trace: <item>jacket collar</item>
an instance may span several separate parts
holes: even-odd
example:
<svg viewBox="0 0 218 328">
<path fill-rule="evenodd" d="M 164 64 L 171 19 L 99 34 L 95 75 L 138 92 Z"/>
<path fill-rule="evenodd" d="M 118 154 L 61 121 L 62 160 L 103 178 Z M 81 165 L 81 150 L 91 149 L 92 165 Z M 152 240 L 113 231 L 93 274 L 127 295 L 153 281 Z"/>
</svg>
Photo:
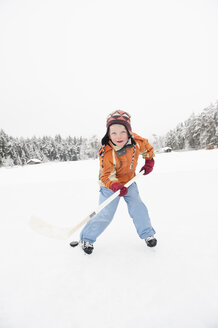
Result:
<svg viewBox="0 0 218 328">
<path fill-rule="evenodd" d="M 132 145 L 132 140 L 133 139 L 129 138 L 126 144 L 122 147 L 120 147 L 116 145 L 115 145 L 110 139 L 108 144 L 112 147 L 110 148 L 112 148 L 116 151 L 118 151 L 122 149 L 127 147 L 131 147 Z"/>
</svg>

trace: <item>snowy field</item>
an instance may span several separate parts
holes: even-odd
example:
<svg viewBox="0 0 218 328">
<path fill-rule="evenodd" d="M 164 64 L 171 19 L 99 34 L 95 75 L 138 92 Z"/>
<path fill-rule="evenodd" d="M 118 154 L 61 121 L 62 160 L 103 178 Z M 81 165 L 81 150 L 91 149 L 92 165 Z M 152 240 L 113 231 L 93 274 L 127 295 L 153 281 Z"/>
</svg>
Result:
<svg viewBox="0 0 218 328">
<path fill-rule="evenodd" d="M 69 246 L 69 242 L 79 237 L 79 231 L 68 240 L 64 241 L 47 238 L 31 230 L 28 224 L 31 215 L 36 215 L 50 223 L 61 226 L 74 226 L 95 209 L 98 201 L 98 160 L 61 163 L 52 163 L 30 166 L 0 169 L 0 258 L 1 262 L 0 279 L 0 328 L 135 328 L 218 328 L 218 150 L 202 150 L 198 151 L 158 154 L 155 159 L 156 163 L 154 171 L 150 175 L 141 177 L 138 183 L 141 196 L 148 207 L 152 223 L 157 232 L 158 246 L 154 249 L 150 249 L 138 238 L 133 224 L 129 218 L 125 202 L 121 201 L 113 222 L 97 241 L 92 256 L 85 255 L 78 246 L 75 250 Z"/>
</svg>

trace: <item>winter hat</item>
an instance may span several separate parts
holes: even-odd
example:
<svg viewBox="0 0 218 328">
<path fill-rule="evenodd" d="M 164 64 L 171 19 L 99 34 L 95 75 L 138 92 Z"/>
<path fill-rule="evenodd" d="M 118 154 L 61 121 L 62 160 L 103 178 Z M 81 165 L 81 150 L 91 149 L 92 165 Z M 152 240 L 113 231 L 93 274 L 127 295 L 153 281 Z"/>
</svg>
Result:
<svg viewBox="0 0 218 328">
<path fill-rule="evenodd" d="M 132 130 L 130 120 L 131 116 L 126 112 L 124 111 L 118 110 L 113 112 L 107 117 L 106 128 L 107 126 L 107 131 L 105 135 L 102 140 L 102 145 L 106 145 L 107 144 L 109 140 L 109 136 L 108 134 L 109 130 L 109 127 L 114 124 L 119 124 L 124 125 L 127 130 L 130 138 Z"/>
</svg>

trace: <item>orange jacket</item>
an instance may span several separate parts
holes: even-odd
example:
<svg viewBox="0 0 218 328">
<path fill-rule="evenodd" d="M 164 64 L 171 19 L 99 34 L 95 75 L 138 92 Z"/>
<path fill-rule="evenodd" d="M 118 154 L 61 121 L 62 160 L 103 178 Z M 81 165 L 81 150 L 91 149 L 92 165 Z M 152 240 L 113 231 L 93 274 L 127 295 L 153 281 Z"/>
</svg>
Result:
<svg viewBox="0 0 218 328">
<path fill-rule="evenodd" d="M 131 179 L 135 176 L 135 171 L 137 164 L 139 155 L 142 155 L 144 159 L 151 159 L 155 156 L 153 151 L 153 147 L 149 144 L 147 139 L 141 137 L 134 133 L 132 135 L 137 145 L 132 144 L 130 139 L 126 146 L 120 150 L 110 142 L 106 146 L 102 146 L 99 152 L 100 166 L 100 177 L 99 184 L 110 189 L 111 185 L 115 182 L 118 182 L 124 185 Z"/>
</svg>

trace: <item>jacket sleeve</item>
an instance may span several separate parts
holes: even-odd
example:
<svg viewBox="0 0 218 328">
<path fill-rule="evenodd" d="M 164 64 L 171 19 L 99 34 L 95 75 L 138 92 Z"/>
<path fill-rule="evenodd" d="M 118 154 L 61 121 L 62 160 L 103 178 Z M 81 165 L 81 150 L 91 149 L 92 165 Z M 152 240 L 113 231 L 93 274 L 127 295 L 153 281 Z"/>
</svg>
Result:
<svg viewBox="0 0 218 328">
<path fill-rule="evenodd" d="M 149 160 L 153 158 L 155 156 L 153 147 L 150 144 L 147 139 L 143 138 L 139 138 L 141 139 L 137 140 L 137 145 L 138 143 L 140 153 L 144 159 L 149 159 Z"/>
<path fill-rule="evenodd" d="M 111 185 L 115 182 L 118 182 L 118 180 L 116 176 L 116 165 L 115 158 L 113 155 L 113 151 L 109 152 L 105 154 L 100 150 L 99 154 L 100 166 L 100 185 L 101 185 L 110 189 Z"/>
</svg>

